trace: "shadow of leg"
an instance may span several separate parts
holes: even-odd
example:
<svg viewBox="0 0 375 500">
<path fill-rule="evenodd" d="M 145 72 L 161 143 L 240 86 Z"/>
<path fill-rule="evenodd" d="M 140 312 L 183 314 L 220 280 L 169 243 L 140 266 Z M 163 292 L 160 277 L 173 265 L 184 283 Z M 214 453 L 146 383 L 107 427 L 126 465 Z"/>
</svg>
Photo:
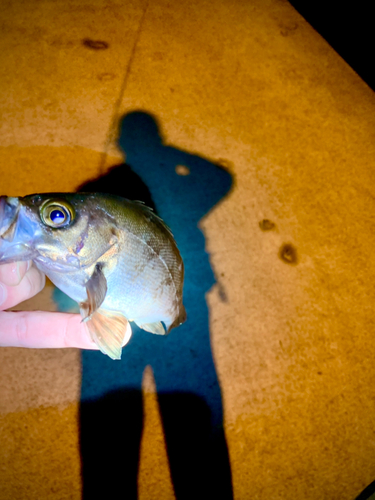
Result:
<svg viewBox="0 0 375 500">
<path fill-rule="evenodd" d="M 219 498 L 224 500 L 233 499 L 230 467 L 227 447 L 223 428 L 213 430 L 211 422 L 211 413 L 204 400 L 197 396 L 189 393 L 183 394 L 159 394 L 159 404 L 162 416 L 170 464 L 171 474 L 177 500 Z"/>
<path fill-rule="evenodd" d="M 141 391 L 133 390 L 121 390 L 112 392 L 97 400 L 81 403 L 80 414 L 80 428 L 83 486 L 82 500 L 89 500 L 99 498 L 124 498 L 131 500 L 137 500 L 137 479 L 143 416 Z"/>
</svg>

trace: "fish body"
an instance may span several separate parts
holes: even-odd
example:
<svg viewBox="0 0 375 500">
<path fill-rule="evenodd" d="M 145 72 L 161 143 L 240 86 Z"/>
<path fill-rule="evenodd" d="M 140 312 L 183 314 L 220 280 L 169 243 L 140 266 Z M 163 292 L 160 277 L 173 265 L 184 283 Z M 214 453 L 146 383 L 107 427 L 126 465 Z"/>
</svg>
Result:
<svg viewBox="0 0 375 500">
<path fill-rule="evenodd" d="M 21 198 L 0 197 L 0 264 L 23 260 L 31 260 L 60 289 L 79 304 L 82 316 L 87 325 L 92 338 L 103 352 L 114 359 L 120 359 L 122 345 L 130 338 L 128 321 L 134 321 L 140 328 L 158 334 L 166 333 L 186 320 L 186 314 L 182 301 L 184 270 L 183 262 L 171 232 L 159 217 L 140 202 L 134 202 L 115 196 L 96 193 L 49 193 L 25 196 Z"/>
</svg>

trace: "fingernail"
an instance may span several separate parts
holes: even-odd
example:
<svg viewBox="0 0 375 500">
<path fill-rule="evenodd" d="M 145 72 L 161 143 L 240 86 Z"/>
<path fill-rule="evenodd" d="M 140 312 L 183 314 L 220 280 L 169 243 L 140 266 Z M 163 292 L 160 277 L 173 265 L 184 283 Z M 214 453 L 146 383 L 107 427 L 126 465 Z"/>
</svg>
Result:
<svg viewBox="0 0 375 500">
<path fill-rule="evenodd" d="M 27 261 L 26 263 L 22 261 L 18 261 L 16 264 L 16 268 L 17 284 L 19 284 L 31 266 L 31 261 Z"/>
<path fill-rule="evenodd" d="M 21 262 L 17 262 L 16 265 L 16 271 L 17 279 L 17 283 L 21 283 L 20 282 L 22 278 L 20 271 L 20 268 Z"/>
<path fill-rule="evenodd" d="M 2 284 L 0 282 L 0 306 L 4 303 L 7 297 L 7 291 L 6 287 Z"/>
</svg>

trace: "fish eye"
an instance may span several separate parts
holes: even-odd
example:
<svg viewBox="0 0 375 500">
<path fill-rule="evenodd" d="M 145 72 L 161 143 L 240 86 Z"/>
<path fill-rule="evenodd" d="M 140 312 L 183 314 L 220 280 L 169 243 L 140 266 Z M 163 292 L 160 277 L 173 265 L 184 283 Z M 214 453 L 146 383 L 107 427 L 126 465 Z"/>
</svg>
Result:
<svg viewBox="0 0 375 500">
<path fill-rule="evenodd" d="M 73 207 L 65 201 L 54 201 L 48 200 L 40 207 L 40 215 L 43 223 L 50 227 L 55 228 L 66 227 L 73 221 L 75 216 Z"/>
</svg>

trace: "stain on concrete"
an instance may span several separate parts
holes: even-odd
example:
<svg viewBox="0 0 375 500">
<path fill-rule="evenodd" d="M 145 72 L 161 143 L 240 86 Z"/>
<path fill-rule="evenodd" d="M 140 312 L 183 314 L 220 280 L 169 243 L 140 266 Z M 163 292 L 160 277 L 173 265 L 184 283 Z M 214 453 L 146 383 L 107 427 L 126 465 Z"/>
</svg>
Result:
<svg viewBox="0 0 375 500">
<path fill-rule="evenodd" d="M 87 48 L 94 50 L 105 50 L 109 48 L 109 44 L 107 42 L 100 40 L 94 40 L 87 38 L 86 38 L 82 40 L 82 44 Z"/>
<path fill-rule="evenodd" d="M 293 34 L 293 32 L 297 30 L 298 26 L 298 24 L 296 23 L 280 23 L 279 26 L 281 28 L 280 33 L 283 37 L 286 37 L 292 34 Z"/>
<path fill-rule="evenodd" d="M 297 251 L 295 247 L 290 243 L 286 243 L 281 246 L 279 253 L 279 256 L 282 261 L 288 264 L 291 264 L 296 265 L 298 262 Z"/>
<path fill-rule="evenodd" d="M 268 231 L 272 230 L 276 228 L 276 224 L 270 220 L 268 219 L 264 219 L 259 222 L 259 226 L 262 231 Z"/>
<path fill-rule="evenodd" d="M 115 79 L 116 77 L 116 75 L 112 73 L 101 73 L 97 75 L 98 80 L 103 81 L 111 81 Z"/>
</svg>

